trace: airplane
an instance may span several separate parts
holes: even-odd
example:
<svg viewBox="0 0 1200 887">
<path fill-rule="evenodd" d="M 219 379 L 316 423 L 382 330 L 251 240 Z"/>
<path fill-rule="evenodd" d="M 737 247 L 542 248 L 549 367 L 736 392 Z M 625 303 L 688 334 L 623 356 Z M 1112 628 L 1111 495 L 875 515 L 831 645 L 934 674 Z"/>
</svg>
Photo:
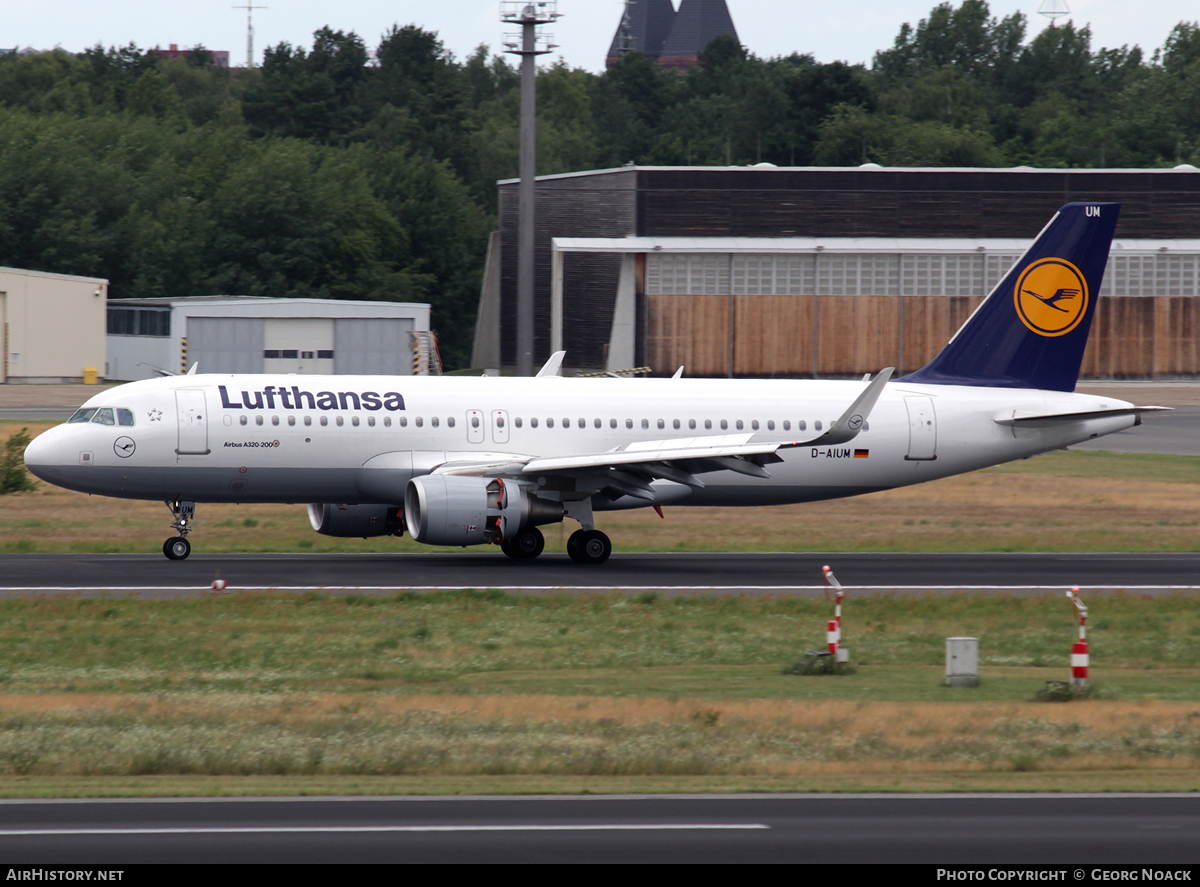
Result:
<svg viewBox="0 0 1200 887">
<path fill-rule="evenodd" d="M 597 564 L 609 558 L 612 542 L 596 527 L 595 512 L 662 506 L 747 506 L 807 502 L 863 494 L 950 476 L 1050 451 L 1140 425 L 1142 414 L 1162 409 L 1073 392 L 1121 205 L 1089 202 L 1064 205 L 940 353 L 921 369 L 893 380 L 891 367 L 861 381 L 650 378 L 563 378 L 560 351 L 533 378 L 196 374 L 163 377 L 116 386 L 89 399 L 68 421 L 41 434 L 25 449 L 25 464 L 39 479 L 80 492 L 166 502 L 174 519 L 162 552 L 173 561 L 188 558 L 197 503 L 306 503 L 314 531 L 343 538 L 409 534 L 419 542 L 444 546 L 496 544 L 512 559 L 535 559 L 545 548 L 541 526 L 569 519 L 580 523 L 566 545 L 572 561 Z M 1036 293 L 1067 290 L 1078 296 L 1052 305 Z"/>
</svg>

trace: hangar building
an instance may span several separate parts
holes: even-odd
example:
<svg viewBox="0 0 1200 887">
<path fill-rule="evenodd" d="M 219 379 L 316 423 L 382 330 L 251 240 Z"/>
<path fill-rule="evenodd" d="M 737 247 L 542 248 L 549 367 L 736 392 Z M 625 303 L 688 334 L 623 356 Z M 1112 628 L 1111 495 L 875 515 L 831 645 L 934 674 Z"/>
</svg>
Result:
<svg viewBox="0 0 1200 887">
<path fill-rule="evenodd" d="M 892 365 L 907 373 L 931 359 L 1064 202 L 1119 201 L 1123 207 L 1083 367 L 1085 378 L 1175 378 L 1200 376 L 1200 172 L 1189 166 L 1168 170 L 890 169 L 871 164 L 858 168 L 779 168 L 766 164 L 747 168 L 631 167 L 538 177 L 535 312 L 535 360 L 565 347 L 569 368 L 595 370 L 647 365 L 660 375 L 684 365 L 689 375 L 764 377 L 852 376 Z M 473 366 L 515 365 L 517 180 L 499 182 L 500 228 L 489 252 Z"/>
<path fill-rule="evenodd" d="M 107 319 L 108 379 L 131 381 L 168 373 L 186 372 L 192 363 L 199 362 L 199 371 L 229 373 L 389 374 L 406 375 L 440 368 L 430 329 L 430 305 L 423 303 L 207 296 L 176 299 L 133 299 L 109 301 Z"/>
<path fill-rule="evenodd" d="M 108 280 L 0 267 L 0 336 L 3 347 L 3 361 L 0 367 L 0 383 L 36 383 L 81 382 L 89 375 L 102 373 L 105 359 L 104 322 Z"/>
</svg>

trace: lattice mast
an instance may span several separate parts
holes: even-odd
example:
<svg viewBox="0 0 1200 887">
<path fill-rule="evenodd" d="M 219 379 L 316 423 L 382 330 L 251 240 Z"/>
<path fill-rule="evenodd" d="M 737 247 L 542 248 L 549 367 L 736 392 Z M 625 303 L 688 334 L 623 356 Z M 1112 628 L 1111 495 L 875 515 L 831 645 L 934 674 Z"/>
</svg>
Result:
<svg viewBox="0 0 1200 887">
<path fill-rule="evenodd" d="M 254 32 L 252 22 L 252 11 L 255 9 L 265 9 L 270 8 L 264 5 L 256 6 L 252 4 L 251 0 L 248 0 L 247 4 L 238 6 L 230 7 L 234 9 L 245 9 L 247 12 L 247 55 L 246 68 L 254 68 L 253 36 Z"/>
<path fill-rule="evenodd" d="M 557 45 L 552 43 L 552 35 L 537 32 L 538 26 L 551 23 L 559 17 L 556 0 L 537 0 L 533 2 L 512 2 L 505 0 L 501 4 L 501 22 L 521 25 L 520 34 L 505 34 L 506 52 L 521 56 L 520 167 L 518 241 L 517 375 L 533 376 L 534 246 L 534 217 L 536 162 L 536 56 L 550 52 Z"/>
</svg>

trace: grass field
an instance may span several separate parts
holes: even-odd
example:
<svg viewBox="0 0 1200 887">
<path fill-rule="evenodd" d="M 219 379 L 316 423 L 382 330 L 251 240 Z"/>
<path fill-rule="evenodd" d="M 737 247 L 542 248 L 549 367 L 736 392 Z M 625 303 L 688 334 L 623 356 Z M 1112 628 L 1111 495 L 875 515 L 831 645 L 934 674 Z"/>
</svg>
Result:
<svg viewBox="0 0 1200 887">
<path fill-rule="evenodd" d="M 849 499 L 799 505 L 735 509 L 665 508 L 665 521 L 648 509 L 597 514 L 598 526 L 611 536 L 615 551 L 1113 551 L 1187 551 L 1200 549 L 1200 457 L 1062 451 L 962 476 Z M 162 503 L 127 501 L 74 493 L 41 482 L 34 492 L 0 496 L 0 552 L 157 552 L 169 532 L 169 512 Z M 406 538 L 334 539 L 313 533 L 303 506 L 299 505 L 200 505 L 191 540 L 197 551 L 292 552 L 433 551 Z M 562 550 L 573 523 L 545 527 L 548 548 Z M 0 443 L 29 423 L 0 422 Z M 51 426 L 28 425 L 32 434 Z"/>
<path fill-rule="evenodd" d="M 845 634 L 854 664 L 853 674 L 807 678 L 783 673 L 805 650 L 821 646 L 827 603 L 785 598 L 679 598 L 554 595 L 521 597 L 467 591 L 424 596 L 224 595 L 181 601 L 58 598 L 0 601 L 0 794 L 78 794 L 319 792 L 949 789 L 1200 789 L 1200 599 L 1115 596 L 1093 601 L 1092 660 L 1098 698 L 1059 704 L 1031 701 L 1046 680 L 1066 678 L 1074 629 L 1065 600 L 1014 596 L 861 599 L 847 606 Z M 982 686 L 974 689 L 942 687 L 944 637 L 960 633 L 980 637 Z"/>
</svg>

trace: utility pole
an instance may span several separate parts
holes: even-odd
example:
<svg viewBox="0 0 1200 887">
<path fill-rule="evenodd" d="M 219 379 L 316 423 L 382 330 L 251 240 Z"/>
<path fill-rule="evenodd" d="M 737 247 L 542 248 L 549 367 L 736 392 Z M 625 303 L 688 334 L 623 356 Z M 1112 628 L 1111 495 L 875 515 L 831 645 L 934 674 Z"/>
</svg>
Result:
<svg viewBox="0 0 1200 887">
<path fill-rule="evenodd" d="M 501 4 L 501 22 L 522 25 L 520 34 L 505 34 L 506 52 L 521 56 L 521 105 L 520 116 L 518 264 L 517 334 L 517 375 L 533 376 L 534 244 L 535 229 L 534 218 L 536 167 L 536 56 L 550 52 L 555 47 L 549 34 L 536 32 L 537 26 L 554 22 L 559 16 L 556 0 L 515 0 L 504 0 Z"/>
<path fill-rule="evenodd" d="M 252 9 L 267 9 L 267 6 L 253 6 L 251 0 L 247 0 L 247 4 L 240 6 L 233 6 L 232 9 L 245 9 L 247 12 L 247 59 L 246 66 L 248 69 L 254 67 L 253 40 Z"/>
</svg>

